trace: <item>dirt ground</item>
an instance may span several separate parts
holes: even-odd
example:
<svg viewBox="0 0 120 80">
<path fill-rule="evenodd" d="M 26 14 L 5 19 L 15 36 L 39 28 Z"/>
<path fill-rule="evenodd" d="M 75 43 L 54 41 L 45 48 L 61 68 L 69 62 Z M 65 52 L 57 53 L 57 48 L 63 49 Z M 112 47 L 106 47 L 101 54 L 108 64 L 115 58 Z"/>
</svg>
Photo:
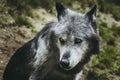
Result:
<svg viewBox="0 0 120 80">
<path fill-rule="evenodd" d="M 2 80 L 2 75 L 4 71 L 5 67 L 9 60 L 11 56 L 12 56 L 16 49 L 17 49 L 33 37 L 33 35 L 31 31 L 29 30 L 31 29 L 28 29 L 23 26 L 23 27 L 20 28 L 16 27 L 10 27 L 0 28 L 0 80 Z"/>
</svg>

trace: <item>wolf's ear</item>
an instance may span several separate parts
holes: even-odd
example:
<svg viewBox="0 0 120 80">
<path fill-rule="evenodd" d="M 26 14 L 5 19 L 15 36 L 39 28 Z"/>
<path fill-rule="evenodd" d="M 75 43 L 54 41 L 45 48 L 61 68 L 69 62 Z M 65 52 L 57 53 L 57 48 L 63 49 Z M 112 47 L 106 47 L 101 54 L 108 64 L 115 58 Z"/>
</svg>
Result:
<svg viewBox="0 0 120 80">
<path fill-rule="evenodd" d="M 87 12 L 85 16 L 90 20 L 88 21 L 92 21 L 96 20 L 96 4 L 91 10 Z"/>
<path fill-rule="evenodd" d="M 66 9 L 61 3 L 57 2 L 56 3 L 56 7 L 58 20 L 60 20 L 61 17 L 65 15 L 65 9 Z"/>
</svg>

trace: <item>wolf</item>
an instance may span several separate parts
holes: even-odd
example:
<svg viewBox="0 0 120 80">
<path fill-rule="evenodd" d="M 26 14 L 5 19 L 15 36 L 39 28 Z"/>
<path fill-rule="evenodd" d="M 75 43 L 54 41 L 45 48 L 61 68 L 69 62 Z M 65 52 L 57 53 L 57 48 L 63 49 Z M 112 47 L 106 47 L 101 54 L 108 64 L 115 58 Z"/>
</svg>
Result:
<svg viewBox="0 0 120 80">
<path fill-rule="evenodd" d="M 20 48 L 16 51 L 8 63 L 4 72 L 3 79 L 4 80 L 80 80 L 82 75 L 82 71 L 83 71 L 85 65 L 89 62 L 92 55 L 97 55 L 99 52 L 99 32 L 98 27 L 96 21 L 96 6 L 95 6 L 84 14 L 80 13 L 78 13 L 68 8 L 67 8 L 60 3 L 56 2 L 57 17 L 58 21 L 48 23 L 34 38 L 25 44 Z"/>
</svg>

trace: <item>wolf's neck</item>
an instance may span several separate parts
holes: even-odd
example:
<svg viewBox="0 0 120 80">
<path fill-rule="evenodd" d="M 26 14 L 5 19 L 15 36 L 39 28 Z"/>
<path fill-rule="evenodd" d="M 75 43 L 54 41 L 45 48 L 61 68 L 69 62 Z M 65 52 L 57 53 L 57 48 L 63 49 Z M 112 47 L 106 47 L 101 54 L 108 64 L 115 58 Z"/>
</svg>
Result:
<svg viewBox="0 0 120 80">
<path fill-rule="evenodd" d="M 77 73 L 74 80 L 80 80 L 82 78 L 83 72 L 84 71 L 79 71 L 81 72 Z"/>
</svg>

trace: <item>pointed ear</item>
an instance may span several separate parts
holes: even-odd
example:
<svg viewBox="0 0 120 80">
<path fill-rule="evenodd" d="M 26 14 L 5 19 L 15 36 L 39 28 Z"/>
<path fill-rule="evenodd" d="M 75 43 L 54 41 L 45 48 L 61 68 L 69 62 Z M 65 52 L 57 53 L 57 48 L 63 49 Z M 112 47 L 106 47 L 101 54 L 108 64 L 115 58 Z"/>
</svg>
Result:
<svg viewBox="0 0 120 80">
<path fill-rule="evenodd" d="M 90 20 L 88 21 L 92 21 L 96 20 L 96 4 L 91 10 L 86 13 L 86 17 Z"/>
<path fill-rule="evenodd" d="M 65 9 L 66 9 L 61 3 L 57 2 L 56 3 L 56 7 L 58 20 L 60 20 L 61 16 L 64 16 L 65 14 Z"/>
</svg>

